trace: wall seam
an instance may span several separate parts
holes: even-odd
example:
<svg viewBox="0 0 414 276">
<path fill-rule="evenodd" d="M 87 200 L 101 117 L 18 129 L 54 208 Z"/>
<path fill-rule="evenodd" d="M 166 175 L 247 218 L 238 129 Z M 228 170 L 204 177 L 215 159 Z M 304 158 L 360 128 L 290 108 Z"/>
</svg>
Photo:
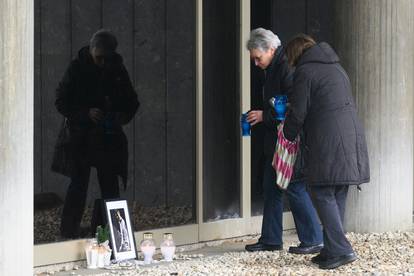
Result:
<svg viewBox="0 0 414 276">
<path fill-rule="evenodd" d="M 40 159 L 40 179 L 41 191 L 43 194 L 44 190 L 43 177 L 44 177 L 43 168 L 43 145 L 42 147 L 43 141 L 43 122 L 42 118 L 43 110 L 43 97 L 41 92 L 43 89 L 43 77 L 42 79 L 43 74 L 41 73 L 42 69 L 43 62 L 41 61 L 43 60 L 42 55 L 42 6 L 40 2 L 36 2 L 34 3 L 38 3 L 39 13 L 38 12 L 39 20 L 39 42 L 38 46 L 40 51 L 38 55 L 39 57 L 39 87 L 40 91 L 38 91 L 38 94 L 40 94 L 40 115 L 38 118 L 40 117 L 40 122 L 38 122 L 40 125 Z"/>
<path fill-rule="evenodd" d="M 169 196 L 168 198 L 169 190 L 168 165 L 168 160 L 169 156 L 168 151 L 168 109 L 169 109 L 168 102 L 168 75 L 168 60 L 167 56 L 168 42 L 167 28 L 168 18 L 167 4 L 168 0 L 164 0 L 164 55 L 165 63 L 164 67 L 164 71 L 165 83 L 164 81 L 165 96 L 164 100 L 165 100 L 164 110 L 165 114 L 165 131 L 164 129 L 165 137 L 165 166 L 164 170 L 165 176 L 165 204 L 168 208 L 169 204 Z"/>
<path fill-rule="evenodd" d="M 135 11 L 136 13 L 135 1 L 132 1 L 132 54 L 132 58 L 133 62 L 132 71 L 133 86 L 135 91 L 136 91 L 138 99 L 139 101 L 139 94 L 138 96 L 139 91 L 136 90 L 136 63 L 135 50 L 136 52 L 135 45 L 136 47 L 135 38 L 135 22 L 136 16 Z M 135 127 L 136 121 L 136 117 L 135 115 L 133 119 L 132 134 L 133 139 L 132 146 L 132 152 L 133 150 L 132 158 L 132 162 L 133 166 L 132 171 L 133 191 L 133 195 L 134 203 L 137 199 L 136 198 L 136 184 L 135 186 L 136 180 L 136 138 L 136 125 Z"/>
</svg>

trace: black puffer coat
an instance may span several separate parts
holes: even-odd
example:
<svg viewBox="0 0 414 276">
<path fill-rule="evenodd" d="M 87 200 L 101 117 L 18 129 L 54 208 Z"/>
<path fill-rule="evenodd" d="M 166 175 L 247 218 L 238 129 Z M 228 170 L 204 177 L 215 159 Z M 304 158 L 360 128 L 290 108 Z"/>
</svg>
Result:
<svg viewBox="0 0 414 276">
<path fill-rule="evenodd" d="M 292 74 L 288 66 L 287 60 L 282 47 L 278 47 L 270 64 L 264 71 L 265 75 L 263 87 L 263 119 L 265 127 L 264 142 L 264 155 L 273 155 L 277 139 L 277 125 L 281 122 L 274 119 L 275 115 L 269 102 L 269 100 L 277 95 L 287 94 L 291 88 L 292 84 Z"/>
<path fill-rule="evenodd" d="M 346 73 L 339 63 L 339 58 L 331 47 L 326 43 L 320 43 L 306 50 L 297 63 L 292 90 L 289 100 L 291 104 L 291 108 L 285 122 L 284 131 L 286 139 L 293 140 L 303 127 L 306 136 L 305 143 L 307 149 L 305 159 L 307 180 L 310 185 L 349 185 L 369 182 L 370 178 L 369 161 L 365 136 L 363 128 L 357 117 L 357 112 L 351 92 L 351 87 L 349 79 Z"/>
<path fill-rule="evenodd" d="M 69 66 L 56 91 L 56 99 L 55 104 L 58 111 L 65 117 L 68 124 L 68 135 L 62 130 L 55 147 L 55 155 L 51 169 L 68 176 L 73 176 L 76 172 L 78 165 L 99 167 L 97 166 L 109 167 L 126 182 L 127 177 L 128 159 L 128 149 L 126 137 L 122 129 L 122 125 L 127 124 L 134 116 L 139 106 L 139 103 L 121 56 L 115 53 L 111 58 L 105 60 L 105 66 L 101 68 L 95 65 L 89 51 L 89 47 L 84 47 L 79 52 L 78 58 L 74 59 Z M 107 135 L 102 124 L 97 125 L 90 120 L 88 113 L 90 108 L 97 108 L 114 117 L 113 129 L 111 135 Z M 63 153 L 64 158 L 59 157 L 59 152 Z M 110 107 L 107 106 L 110 101 Z"/>
<path fill-rule="evenodd" d="M 277 139 L 277 126 L 281 122 L 275 119 L 276 115 L 268 100 L 277 95 L 288 95 L 290 92 L 292 84 L 292 72 L 289 67 L 286 56 L 285 56 L 283 47 L 278 47 L 271 63 L 266 69 L 263 87 L 263 119 L 265 127 L 264 136 L 264 154 L 267 160 L 273 156 Z M 302 150 L 298 153 L 298 157 L 294 167 L 294 172 L 292 182 L 300 181 L 304 179 L 303 171 L 304 161 L 301 154 Z"/>
</svg>

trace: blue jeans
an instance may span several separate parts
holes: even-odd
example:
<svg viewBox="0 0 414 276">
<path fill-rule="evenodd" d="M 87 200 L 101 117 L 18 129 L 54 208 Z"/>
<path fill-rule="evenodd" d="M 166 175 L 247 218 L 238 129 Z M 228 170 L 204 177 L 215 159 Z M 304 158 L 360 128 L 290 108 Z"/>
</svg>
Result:
<svg viewBox="0 0 414 276">
<path fill-rule="evenodd" d="M 303 182 L 290 183 L 286 191 L 277 188 L 275 179 L 276 173 L 271 165 L 272 159 L 271 155 L 265 159 L 263 183 L 264 199 L 263 219 L 261 237 L 258 242 L 271 245 L 283 245 L 282 237 L 283 227 L 282 223 L 283 209 L 283 193 L 287 194 L 291 210 L 294 220 L 299 240 L 303 246 L 319 245 L 323 243 L 323 237 L 321 227 L 318 220 L 317 215 L 309 195 L 306 189 L 306 184 Z"/>
</svg>

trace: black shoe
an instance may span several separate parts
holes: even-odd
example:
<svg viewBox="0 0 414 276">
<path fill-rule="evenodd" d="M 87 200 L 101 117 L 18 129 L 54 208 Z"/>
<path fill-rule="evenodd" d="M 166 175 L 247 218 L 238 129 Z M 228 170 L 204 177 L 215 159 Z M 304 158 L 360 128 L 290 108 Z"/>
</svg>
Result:
<svg viewBox="0 0 414 276">
<path fill-rule="evenodd" d="M 284 246 L 280 245 L 274 245 L 264 244 L 260 242 L 256 242 L 258 243 L 247 245 L 246 244 L 245 249 L 250 252 L 261 251 L 275 251 L 282 250 Z"/>
<path fill-rule="evenodd" d="M 306 246 L 301 244 L 299 246 L 295 246 L 289 247 L 288 253 L 298 254 L 312 254 L 319 253 L 323 247 L 323 244 L 314 245 L 310 246 Z"/>
<path fill-rule="evenodd" d="M 320 254 L 317 255 L 311 258 L 311 262 L 316 264 L 319 265 L 327 260 L 327 257 L 324 255 L 320 253 Z"/>
<path fill-rule="evenodd" d="M 323 262 L 319 264 L 319 268 L 322 269 L 333 269 L 338 267 L 352 262 L 358 259 L 355 253 L 349 253 L 351 254 L 343 255 L 341 256 L 328 258 Z"/>
</svg>

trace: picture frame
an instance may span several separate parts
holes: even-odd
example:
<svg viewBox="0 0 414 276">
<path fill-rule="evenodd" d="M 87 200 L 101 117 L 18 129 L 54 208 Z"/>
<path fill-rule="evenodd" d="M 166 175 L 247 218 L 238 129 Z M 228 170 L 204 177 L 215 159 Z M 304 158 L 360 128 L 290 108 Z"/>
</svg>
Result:
<svg viewBox="0 0 414 276">
<path fill-rule="evenodd" d="M 104 206 L 106 218 L 109 227 L 110 237 L 110 242 L 112 250 L 112 256 L 115 261 L 120 261 L 132 259 L 137 259 L 137 255 L 136 244 L 133 231 L 128 208 L 127 201 L 122 199 L 115 200 L 104 200 Z"/>
</svg>

